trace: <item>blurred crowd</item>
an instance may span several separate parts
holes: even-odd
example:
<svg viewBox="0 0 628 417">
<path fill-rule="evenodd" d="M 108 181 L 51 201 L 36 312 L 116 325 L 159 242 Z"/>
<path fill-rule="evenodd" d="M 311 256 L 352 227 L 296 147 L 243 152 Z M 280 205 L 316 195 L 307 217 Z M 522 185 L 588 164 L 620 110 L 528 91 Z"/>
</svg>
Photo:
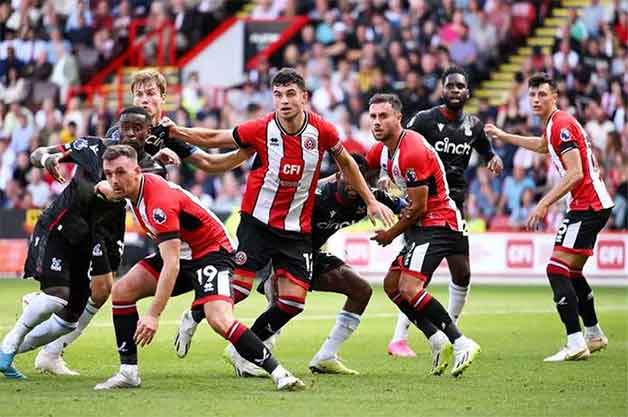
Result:
<svg viewBox="0 0 628 417">
<path fill-rule="evenodd" d="M 182 82 L 181 92 L 176 98 L 180 108 L 168 115 L 180 125 L 228 128 L 272 110 L 272 98 L 268 84 L 274 70 L 283 66 L 295 67 L 304 75 L 311 95 L 310 107 L 335 124 L 347 149 L 363 153 L 374 143 L 369 130 L 366 101 L 377 92 L 395 92 L 403 99 L 405 118 L 441 102 L 440 76 L 446 67 L 455 63 L 468 69 L 472 87 L 485 77 L 541 23 L 554 4 L 550 1 L 444 0 L 341 0 L 335 1 L 257 0 L 250 16 L 261 20 L 307 14 L 311 22 L 273 58 L 260 60 L 242 85 L 223 91 L 203 87 L 194 73 Z M 78 82 L 83 72 L 76 54 L 81 42 L 92 41 L 91 51 L 99 51 L 94 31 L 107 30 L 111 56 L 124 45 L 123 25 L 115 26 L 123 4 L 128 4 L 129 17 L 161 10 L 179 27 L 181 47 L 193 45 L 201 35 L 189 32 L 185 17 L 198 19 L 203 11 L 215 18 L 215 11 L 225 7 L 222 1 L 139 1 L 117 2 L 114 8 L 106 1 L 76 4 L 65 12 L 54 8 L 71 2 L 16 0 L 0 5 L 0 74 L 2 81 L 0 89 L 0 204 L 4 207 L 43 207 L 62 187 L 29 165 L 28 152 L 37 146 L 65 143 L 83 134 L 102 136 L 115 120 L 115 110 L 99 95 L 89 104 L 76 97 L 66 102 L 58 94 L 44 95 L 39 102 L 34 102 L 25 85 L 37 82 L 36 74 L 43 66 L 33 61 L 40 53 L 23 56 L 21 47 L 9 47 L 25 40 L 20 31 L 12 30 L 9 22 L 33 20 L 33 36 L 41 45 L 41 60 L 64 78 L 74 73 L 72 82 Z M 521 69 L 505 104 L 497 107 L 480 99 L 479 117 L 513 132 L 536 134 L 542 129 L 538 120 L 531 115 L 527 101 L 525 80 L 532 72 L 546 70 L 559 79 L 560 107 L 574 114 L 586 129 L 606 183 L 617 203 L 610 226 L 617 229 L 628 229 L 628 129 L 626 107 L 628 92 L 628 6 L 617 0 L 611 7 L 592 0 L 592 5 L 579 12 L 573 9 L 566 25 L 558 30 L 550 54 L 537 47 Z M 470 184 L 466 214 L 473 230 L 516 230 L 522 228 L 529 212 L 540 198 L 559 178 L 546 157 L 496 142 L 494 148 L 504 161 L 505 173 L 496 179 L 473 159 L 467 176 Z M 247 167 L 219 176 L 208 175 L 185 165 L 170 172 L 171 179 L 186 186 L 213 210 L 228 212 L 239 205 Z M 554 230 L 560 223 L 564 202 L 552 209 L 547 219 L 547 230 Z M 70 35 L 74 23 L 83 20 L 93 35 Z M 330 158 L 323 163 L 323 176 L 333 172 L 335 163 Z M 63 18 L 55 25 L 47 23 L 50 9 Z M 63 59 L 75 61 L 68 72 L 66 62 L 58 68 Z M 99 19 L 101 7 L 108 19 Z M 49 73 L 46 82 L 57 80 Z M 65 51 L 56 56 L 50 52 Z"/>
</svg>

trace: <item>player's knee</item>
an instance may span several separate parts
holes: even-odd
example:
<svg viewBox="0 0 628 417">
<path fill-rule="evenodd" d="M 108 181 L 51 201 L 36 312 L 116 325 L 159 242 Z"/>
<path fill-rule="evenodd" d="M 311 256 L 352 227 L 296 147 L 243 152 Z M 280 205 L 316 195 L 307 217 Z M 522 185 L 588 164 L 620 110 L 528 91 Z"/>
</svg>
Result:
<svg viewBox="0 0 628 417">
<path fill-rule="evenodd" d="M 113 281 L 111 274 L 102 275 L 93 277 L 91 283 L 91 298 L 94 303 L 97 307 L 101 307 L 107 300 L 112 291 Z"/>
<path fill-rule="evenodd" d="M 459 286 L 464 287 L 468 287 L 470 283 L 470 277 L 471 275 L 469 270 L 465 270 L 462 274 L 457 274 L 453 276 L 452 275 L 452 279 L 453 283 Z"/>
<path fill-rule="evenodd" d="M 398 282 L 399 281 L 391 279 L 388 275 L 384 280 L 383 286 L 385 291 L 389 298 L 397 294 L 398 292 Z"/>
<path fill-rule="evenodd" d="M 284 313 L 292 318 L 296 316 L 304 311 L 305 303 L 305 298 L 298 297 L 294 296 L 284 295 L 280 295 L 275 303 L 276 307 Z"/>
<path fill-rule="evenodd" d="M 68 287 L 57 286 L 53 287 L 49 287 L 42 290 L 45 294 L 59 298 L 64 300 L 67 301 L 70 299 L 70 288 Z"/>
<path fill-rule="evenodd" d="M 350 299 L 362 305 L 366 305 L 369 302 L 373 292 L 371 285 L 369 283 L 354 272 L 348 269 L 348 275 L 346 275 L 351 277 L 349 283 L 349 290 L 346 295 Z"/>
</svg>

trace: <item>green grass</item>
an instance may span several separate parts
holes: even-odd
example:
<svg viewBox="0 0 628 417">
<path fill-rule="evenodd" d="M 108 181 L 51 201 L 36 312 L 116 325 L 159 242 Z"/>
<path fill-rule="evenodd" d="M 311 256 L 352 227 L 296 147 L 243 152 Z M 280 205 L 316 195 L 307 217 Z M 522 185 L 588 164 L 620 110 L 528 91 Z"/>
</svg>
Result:
<svg viewBox="0 0 628 417">
<path fill-rule="evenodd" d="M 306 311 L 299 320 L 287 326 L 277 347 L 277 355 L 284 364 L 305 380 L 308 390 L 297 393 L 277 393 L 268 379 L 236 379 L 220 356 L 225 343 L 205 325 L 197 332 L 189 356 L 183 361 L 176 357 L 171 345 L 180 313 L 190 302 L 191 294 L 171 300 L 153 344 L 140 352 L 142 389 L 94 393 L 93 386 L 112 375 L 118 367 L 109 306 L 105 306 L 81 339 L 67 351 L 65 357 L 70 366 L 81 371 L 81 377 L 64 378 L 41 375 L 33 370 L 34 352 L 18 356 L 16 364 L 30 379 L 18 382 L 0 379 L 0 416 L 169 416 L 188 415 L 238 416 L 521 416 L 628 416 L 627 392 L 628 364 L 628 290 L 624 288 L 596 288 L 596 301 L 601 322 L 610 340 L 610 348 L 585 362 L 554 364 L 544 364 L 542 358 L 558 350 L 564 339 L 562 327 L 554 311 L 549 288 L 474 286 L 461 324 L 464 332 L 482 344 L 483 352 L 469 370 L 460 378 L 427 376 L 431 357 L 426 344 L 415 330 L 410 340 L 419 355 L 416 359 L 392 359 L 386 355 L 386 347 L 393 329 L 396 311 L 378 287 L 357 333 L 345 345 L 341 353 L 347 364 L 363 373 L 357 377 L 311 376 L 306 366 L 326 336 L 343 301 L 341 296 L 317 293 L 310 294 Z M 19 313 L 21 295 L 37 288 L 33 281 L 0 280 L 0 330 L 4 335 Z M 263 297 L 256 294 L 236 308 L 236 315 L 248 324 L 264 307 Z M 446 287 L 433 287 L 433 294 L 446 302 Z"/>
</svg>

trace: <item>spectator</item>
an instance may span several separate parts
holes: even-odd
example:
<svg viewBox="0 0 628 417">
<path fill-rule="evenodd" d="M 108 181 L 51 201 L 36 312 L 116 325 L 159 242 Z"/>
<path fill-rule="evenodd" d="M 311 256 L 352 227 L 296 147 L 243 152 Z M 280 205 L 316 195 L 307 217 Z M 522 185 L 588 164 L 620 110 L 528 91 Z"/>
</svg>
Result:
<svg viewBox="0 0 628 417">
<path fill-rule="evenodd" d="M 521 203 L 521 196 L 526 188 L 534 189 L 535 184 L 531 178 L 525 173 L 525 168 L 517 165 L 513 167 L 512 175 L 506 177 L 503 184 L 501 197 L 498 206 L 498 211 L 503 213 L 510 214 L 515 210 L 519 208 Z"/>
<path fill-rule="evenodd" d="M 32 206 L 36 208 L 44 208 L 47 204 L 51 196 L 51 193 L 49 185 L 43 181 L 41 169 L 36 168 L 32 168 L 29 173 L 28 180 L 29 184 L 27 185 L 26 189 L 32 197 Z"/>
</svg>

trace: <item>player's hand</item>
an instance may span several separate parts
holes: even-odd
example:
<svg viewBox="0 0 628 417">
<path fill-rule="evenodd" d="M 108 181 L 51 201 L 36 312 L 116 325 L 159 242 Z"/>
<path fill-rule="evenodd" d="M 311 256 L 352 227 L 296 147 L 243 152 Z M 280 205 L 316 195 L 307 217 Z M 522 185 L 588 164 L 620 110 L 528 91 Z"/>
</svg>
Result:
<svg viewBox="0 0 628 417">
<path fill-rule="evenodd" d="M 492 159 L 488 162 L 487 166 L 488 170 L 492 172 L 495 175 L 501 175 L 501 174 L 503 170 L 503 164 L 502 160 L 498 155 L 494 155 Z"/>
<path fill-rule="evenodd" d="M 494 140 L 496 139 L 501 140 L 502 138 L 505 134 L 505 132 L 494 125 L 492 124 L 486 124 L 484 127 L 485 132 L 489 138 Z"/>
<path fill-rule="evenodd" d="M 390 244 L 393 240 L 394 239 L 387 230 L 379 230 L 374 233 L 376 234 L 369 239 L 372 240 L 376 241 L 379 245 L 384 246 L 386 246 Z"/>
<path fill-rule="evenodd" d="M 169 135 L 173 135 L 176 132 L 177 126 L 169 117 L 164 117 L 159 121 L 159 125 L 163 126 L 167 131 L 168 131 Z"/>
<path fill-rule="evenodd" d="M 151 343 L 152 340 L 158 329 L 159 323 L 159 319 L 156 317 L 147 315 L 140 318 L 137 324 L 137 328 L 134 337 L 135 341 L 138 346 L 145 346 Z"/>
<path fill-rule="evenodd" d="M 539 202 L 533 211 L 530 215 L 527 222 L 527 226 L 529 230 L 534 231 L 538 230 L 544 223 L 544 220 L 547 214 L 548 208 L 546 205 L 541 202 Z"/>
<path fill-rule="evenodd" d="M 110 184 L 106 180 L 102 180 L 95 185 L 95 192 L 103 197 L 107 200 L 112 201 L 119 201 L 120 197 L 113 189 Z"/>
<path fill-rule="evenodd" d="M 384 224 L 387 228 L 393 226 L 396 221 L 395 216 L 391 209 L 382 203 L 374 199 L 367 207 L 367 214 L 373 225 L 377 224 L 376 223 L 376 219 L 380 219 Z"/>
<path fill-rule="evenodd" d="M 392 187 L 393 183 L 389 177 L 387 176 L 383 176 L 377 180 L 377 188 L 378 188 L 384 191 L 389 192 Z"/>
<path fill-rule="evenodd" d="M 161 148 L 153 157 L 153 159 L 158 161 L 165 165 L 174 165 L 178 166 L 182 163 L 179 157 L 172 149 L 166 148 Z"/>
<path fill-rule="evenodd" d="M 63 156 L 63 154 L 52 154 L 47 156 L 45 160 L 43 165 L 46 170 L 56 181 L 60 183 L 64 183 L 65 179 L 60 170 L 60 166 L 59 161 Z"/>
</svg>

